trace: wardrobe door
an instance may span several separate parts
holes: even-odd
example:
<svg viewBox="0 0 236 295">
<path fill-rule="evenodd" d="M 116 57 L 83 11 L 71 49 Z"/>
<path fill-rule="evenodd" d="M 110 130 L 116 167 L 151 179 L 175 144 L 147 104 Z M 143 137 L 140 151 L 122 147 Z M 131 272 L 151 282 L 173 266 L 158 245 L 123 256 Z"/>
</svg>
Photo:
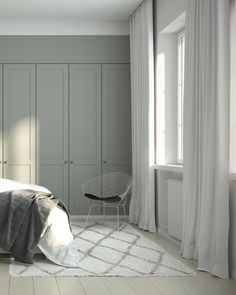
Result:
<svg viewBox="0 0 236 295">
<path fill-rule="evenodd" d="M 131 173 L 131 156 L 132 158 L 131 149 L 131 103 L 130 80 L 130 68 L 128 64 L 111 64 L 107 65 L 103 65 L 102 74 L 102 79 L 103 83 L 102 88 L 102 159 L 102 170 L 103 174 L 115 171 L 120 171 L 128 173 Z"/>
<path fill-rule="evenodd" d="M 6 64 L 4 67 L 4 75 L 3 79 L 4 83 L 3 100 L 3 177 L 18 181 L 30 183 L 34 183 L 35 179 L 35 65 L 25 64 L 10 65 Z"/>
<path fill-rule="evenodd" d="M 2 115 L 3 111 L 2 106 L 2 89 L 3 91 L 2 84 L 2 65 L 0 65 L 0 117 L 1 115 L 0 124 L 0 178 L 4 177 L 3 176 L 2 166 L 3 168 L 2 163 L 2 159 L 3 161 L 2 156 L 3 156 L 2 153 L 2 146 L 3 142 L 2 135 L 3 131 L 2 133 Z"/>
<path fill-rule="evenodd" d="M 81 196 L 81 184 L 89 179 L 101 174 L 101 65 L 91 65 L 77 64 L 75 65 L 70 65 L 70 138 L 69 143 L 70 149 L 70 163 L 69 178 L 70 184 L 69 188 L 70 192 L 70 210 L 71 214 L 87 214 L 90 203 L 87 198 Z"/>
<path fill-rule="evenodd" d="M 60 64 L 41 64 L 37 66 L 37 97 L 36 101 L 37 125 L 37 183 L 48 188 L 51 191 L 67 205 L 68 205 L 68 65 Z"/>
</svg>

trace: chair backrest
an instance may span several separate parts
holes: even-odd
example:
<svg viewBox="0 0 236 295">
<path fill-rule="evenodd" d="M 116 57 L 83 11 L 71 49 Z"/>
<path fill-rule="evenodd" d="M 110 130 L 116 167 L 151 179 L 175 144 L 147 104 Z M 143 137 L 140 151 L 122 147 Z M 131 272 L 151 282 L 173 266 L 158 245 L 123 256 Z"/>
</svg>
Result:
<svg viewBox="0 0 236 295">
<path fill-rule="evenodd" d="M 112 173 L 101 175 L 90 180 L 86 182 L 81 185 L 83 195 L 85 193 L 94 195 L 98 197 L 106 198 L 111 197 L 118 196 L 122 199 L 128 194 L 131 192 L 132 178 L 131 176 L 125 173 L 119 172 L 112 172 Z"/>
</svg>

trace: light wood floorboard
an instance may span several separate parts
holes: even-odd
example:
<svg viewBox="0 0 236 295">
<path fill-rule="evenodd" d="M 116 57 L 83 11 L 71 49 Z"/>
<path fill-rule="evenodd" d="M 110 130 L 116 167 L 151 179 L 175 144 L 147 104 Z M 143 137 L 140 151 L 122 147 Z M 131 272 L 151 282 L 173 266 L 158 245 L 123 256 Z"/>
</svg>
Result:
<svg viewBox="0 0 236 295">
<path fill-rule="evenodd" d="M 101 277 L 80 277 L 79 280 L 80 281 L 82 285 L 86 295 L 109 295 L 111 294 L 105 284 Z"/>
<path fill-rule="evenodd" d="M 207 273 L 196 271 L 197 276 L 191 277 L 144 277 L 140 278 L 120 277 L 113 278 L 109 277 L 65 277 L 19 278 L 9 277 L 8 270 L 9 259 L 5 258 L 0 258 L 0 295 L 58 295 L 214 295 L 236 295 L 236 281 L 219 279 Z M 145 236 L 157 242 L 168 252 L 176 257 L 188 266 L 195 270 L 197 266 L 196 261 L 184 259 L 179 255 L 179 246 L 165 238 L 159 235 L 141 231 L 140 232 Z"/>
<path fill-rule="evenodd" d="M 173 277 L 173 282 L 174 282 L 178 285 L 189 294 L 194 295 L 214 295 L 211 290 L 205 287 L 195 278 L 187 278 L 189 280 L 186 280 L 186 278 L 174 278 Z"/>
<path fill-rule="evenodd" d="M 10 280 L 9 291 L 9 295 L 34 295 L 34 289 L 33 280 L 31 277 L 27 278 L 12 277 Z"/>
<path fill-rule="evenodd" d="M 123 294 L 132 295 L 136 295 L 134 290 L 132 288 L 127 282 L 124 278 L 116 277 L 104 277 L 103 280 L 108 289 L 109 290 L 111 295 L 125 295 Z"/>
<path fill-rule="evenodd" d="M 168 278 L 157 278 L 151 277 L 153 278 L 149 278 L 150 283 L 154 285 L 157 291 L 158 290 L 161 294 L 166 295 L 172 294 L 177 295 L 189 295 L 189 293 L 187 292 L 172 280 Z"/>
<path fill-rule="evenodd" d="M 152 284 L 150 282 L 148 278 L 137 278 L 127 277 L 125 279 L 135 292 L 136 295 L 157 295 L 162 295 L 162 293 Z"/>
<path fill-rule="evenodd" d="M 236 294 L 236 281 L 232 280 L 233 279 L 227 280 L 225 280 L 217 278 L 207 273 L 202 272 L 198 272 L 198 276 L 196 278 L 197 281 L 206 288 L 210 290 L 215 294 L 213 295 L 218 295 L 227 294 L 231 295 Z"/>
<path fill-rule="evenodd" d="M 3 295 L 8 295 L 9 289 L 9 280 L 10 280 L 8 272 L 8 267 L 9 263 L 8 259 L 2 258 L 0 258 L 0 294 Z"/>
<path fill-rule="evenodd" d="M 34 279 L 33 277 L 34 285 L 34 291 L 35 291 L 34 295 L 60 295 L 56 279 L 53 277 L 41 277 L 39 278 L 35 277 Z"/>
<path fill-rule="evenodd" d="M 60 295 L 85 295 L 85 293 L 83 288 L 80 282 L 77 277 L 57 277 L 56 279 L 60 293 Z"/>
</svg>

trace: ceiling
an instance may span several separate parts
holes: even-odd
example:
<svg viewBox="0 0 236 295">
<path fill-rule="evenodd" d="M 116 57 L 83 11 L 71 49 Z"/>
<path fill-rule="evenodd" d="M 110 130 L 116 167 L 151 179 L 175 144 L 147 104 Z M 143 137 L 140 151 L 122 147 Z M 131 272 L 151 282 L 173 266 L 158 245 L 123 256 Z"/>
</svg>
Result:
<svg viewBox="0 0 236 295">
<path fill-rule="evenodd" d="M 38 20 L 44 20 L 68 20 L 95 21 L 126 21 L 132 13 L 143 0 L 0 0 L 0 20 Z"/>
</svg>

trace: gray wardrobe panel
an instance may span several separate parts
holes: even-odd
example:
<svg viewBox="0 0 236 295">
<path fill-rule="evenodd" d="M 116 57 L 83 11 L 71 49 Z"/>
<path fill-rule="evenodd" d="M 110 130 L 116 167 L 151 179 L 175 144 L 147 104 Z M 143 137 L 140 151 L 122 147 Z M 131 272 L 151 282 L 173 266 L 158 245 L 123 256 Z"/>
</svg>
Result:
<svg viewBox="0 0 236 295">
<path fill-rule="evenodd" d="M 118 65 L 115 64 L 111 65 L 103 65 L 102 72 L 103 87 L 102 103 L 102 155 L 103 165 L 102 169 L 103 173 L 108 173 L 114 171 L 121 171 L 131 173 L 131 104 L 130 81 L 130 68 L 128 64 Z"/>
<path fill-rule="evenodd" d="M 68 204 L 68 65 L 58 64 L 44 64 L 40 65 L 37 65 L 37 103 L 36 107 L 37 121 L 37 183 L 48 188 L 50 190 L 59 198 L 64 201 L 67 206 Z"/>
<path fill-rule="evenodd" d="M 34 183 L 35 179 L 35 65 L 24 64 L 16 65 L 10 64 L 12 65 L 4 64 L 3 79 L 4 83 L 3 94 L 3 159 L 3 173 L 4 177 L 23 182 Z"/>
<path fill-rule="evenodd" d="M 70 212 L 73 214 L 87 214 L 90 203 L 87 198 L 81 196 L 81 184 L 86 181 L 96 176 L 101 174 L 101 65 L 92 64 L 94 65 L 70 65 L 70 138 L 69 142 L 70 158 L 69 183 L 70 195 Z"/>
</svg>

